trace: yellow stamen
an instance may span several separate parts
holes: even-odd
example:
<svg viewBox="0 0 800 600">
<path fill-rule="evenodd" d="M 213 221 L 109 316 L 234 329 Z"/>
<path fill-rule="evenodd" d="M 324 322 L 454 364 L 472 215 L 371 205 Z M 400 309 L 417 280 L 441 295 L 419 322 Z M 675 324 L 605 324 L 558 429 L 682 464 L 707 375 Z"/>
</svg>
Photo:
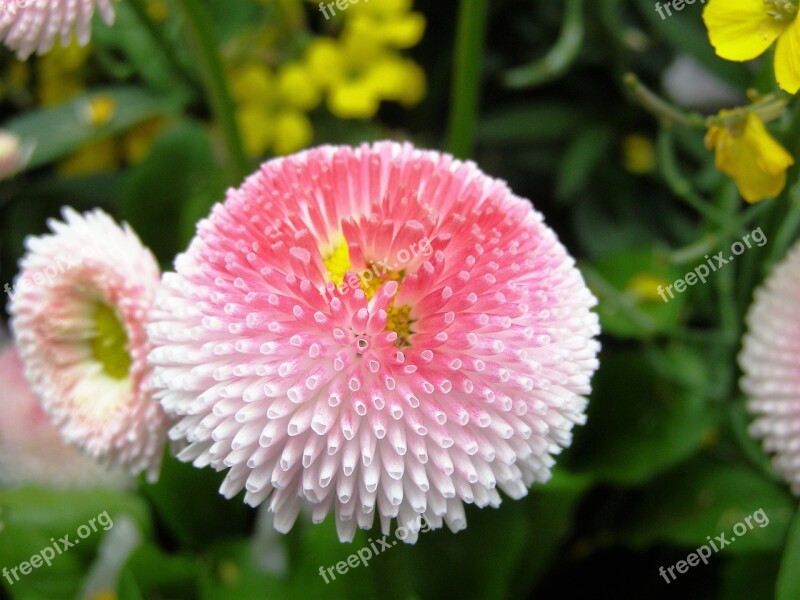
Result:
<svg viewBox="0 0 800 600">
<path fill-rule="evenodd" d="M 127 349 L 128 343 L 128 337 L 114 309 L 103 303 L 98 303 L 94 313 L 95 329 L 96 336 L 91 339 L 91 347 L 93 356 L 102 366 L 104 371 L 109 377 L 122 380 L 127 377 L 132 361 Z"/>
<path fill-rule="evenodd" d="M 328 273 L 329 280 L 336 284 L 341 290 L 343 286 L 346 273 L 353 270 L 346 241 L 343 234 L 337 246 L 324 255 L 323 261 Z M 393 300 L 387 310 L 388 317 L 386 331 L 394 331 L 398 336 L 395 345 L 403 347 L 408 345 L 408 338 L 413 332 L 411 328 L 413 321 L 410 316 L 411 306 L 405 305 L 396 307 Z M 405 270 L 381 272 L 383 268 L 376 268 L 376 270 L 369 270 L 365 269 L 359 277 L 359 286 L 365 294 L 368 299 L 372 299 L 382 285 L 390 281 L 397 281 L 401 286 L 405 276 Z"/>
</svg>

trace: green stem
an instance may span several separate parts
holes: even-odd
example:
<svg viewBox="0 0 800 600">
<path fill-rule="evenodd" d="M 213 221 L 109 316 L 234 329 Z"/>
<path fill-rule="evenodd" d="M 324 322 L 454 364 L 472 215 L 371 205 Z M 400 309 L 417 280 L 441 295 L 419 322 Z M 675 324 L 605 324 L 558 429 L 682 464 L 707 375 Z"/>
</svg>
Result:
<svg viewBox="0 0 800 600">
<path fill-rule="evenodd" d="M 564 19 L 561 32 L 559 38 L 544 58 L 536 61 L 529 65 L 510 70 L 505 75 L 505 83 L 507 87 L 516 89 L 533 87 L 552 80 L 566 72 L 578 56 L 583 42 L 585 30 L 583 22 L 583 0 L 566 0 Z"/>
<path fill-rule="evenodd" d="M 488 0 L 461 0 L 459 12 L 454 65 L 454 81 L 452 89 L 451 110 L 448 139 L 448 148 L 453 155 L 460 158 L 467 158 L 472 155 L 474 146 L 484 48 L 486 19 L 488 10 Z"/>
<path fill-rule="evenodd" d="M 208 98 L 211 110 L 221 129 L 225 148 L 225 164 L 231 183 L 238 183 L 251 171 L 249 162 L 245 154 L 235 116 L 234 105 L 229 92 L 212 20 L 200 0 L 175 0 L 184 14 L 187 37 L 197 62 L 203 86 Z"/>
<path fill-rule="evenodd" d="M 636 101 L 644 108 L 659 118 L 667 125 L 675 124 L 690 128 L 705 128 L 705 116 L 695 112 L 685 112 L 672 105 L 646 87 L 633 73 L 627 73 L 623 78 L 623 82 Z"/>
<path fill-rule="evenodd" d="M 669 129 L 662 127 L 659 133 L 657 143 L 660 167 L 663 176 L 675 195 L 680 198 L 709 221 L 714 223 L 722 229 L 727 229 L 729 225 L 727 217 L 716 208 L 707 202 L 698 194 L 694 190 L 690 182 L 681 173 L 678 166 L 674 151 L 673 136 Z"/>
</svg>

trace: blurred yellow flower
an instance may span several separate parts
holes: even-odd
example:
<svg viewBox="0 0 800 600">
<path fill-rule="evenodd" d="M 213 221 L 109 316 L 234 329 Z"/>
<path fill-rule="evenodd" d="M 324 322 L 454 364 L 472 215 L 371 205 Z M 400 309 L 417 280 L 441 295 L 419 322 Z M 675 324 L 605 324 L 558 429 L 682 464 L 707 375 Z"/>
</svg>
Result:
<svg viewBox="0 0 800 600">
<path fill-rule="evenodd" d="M 764 53 L 777 40 L 774 62 L 775 75 L 779 86 L 786 91 L 793 94 L 800 89 L 800 22 L 797 18 L 798 10 L 798 0 L 710 0 L 703 11 L 703 17 L 711 43 L 720 57 L 734 61 L 748 61 Z"/>
<path fill-rule="evenodd" d="M 311 43 L 308 50 L 308 61 L 310 72 L 320 84 L 327 88 L 328 94 L 327 105 L 332 114 L 340 118 L 371 118 L 376 114 L 382 101 L 386 100 L 399 102 L 407 107 L 415 106 L 423 99 L 426 92 L 426 81 L 424 71 L 413 61 L 403 58 L 394 50 L 377 45 L 374 39 L 346 34 L 338 40 L 318 39 Z"/>
<path fill-rule="evenodd" d="M 718 169 L 733 179 L 744 199 L 752 203 L 763 199 L 777 196 L 786 184 L 786 170 L 795 163 L 793 157 L 770 135 L 761 119 L 751 111 L 739 110 L 722 110 L 707 131 L 705 139 L 706 146 L 715 151 L 715 161 Z"/>
<path fill-rule="evenodd" d="M 108 124 L 113 118 L 116 111 L 116 102 L 113 96 L 106 94 L 96 94 L 86 104 L 83 117 L 88 124 L 94 128 L 99 128 Z"/>
<path fill-rule="evenodd" d="M 141 163 L 148 155 L 156 138 L 163 131 L 166 126 L 166 122 L 163 118 L 155 117 L 141 123 L 129 131 L 122 139 L 122 153 L 127 164 L 134 165 Z"/>
<path fill-rule="evenodd" d="M 100 172 L 109 172 L 119 168 L 119 158 L 115 139 L 106 139 L 86 145 L 67 158 L 58 163 L 57 170 L 62 176 L 76 176 L 87 175 Z"/>
<path fill-rule="evenodd" d="M 633 294 L 639 301 L 648 302 L 663 302 L 662 298 L 659 294 L 659 290 L 667 287 L 671 283 L 659 275 L 648 273 L 639 273 L 632 277 L 627 284 L 627 291 Z"/>
<path fill-rule="evenodd" d="M 634 174 L 640 175 L 652 172 L 656 165 L 656 154 L 654 145 L 651 139 L 643 135 L 637 134 L 630 134 L 623 138 L 621 146 L 623 167 L 628 171 Z"/>
<path fill-rule="evenodd" d="M 377 40 L 384 44 L 395 48 L 404 49 L 416 46 L 422 39 L 426 25 L 425 17 L 420 13 L 411 12 L 412 0 L 381 0 L 377 2 L 361 2 L 351 5 L 349 10 L 346 14 L 346 27 L 352 34 Z"/>
<path fill-rule="evenodd" d="M 231 71 L 231 92 L 237 107 L 236 116 L 246 153 L 252 157 L 258 157 L 271 149 L 275 154 L 282 155 L 293 153 L 309 145 L 313 139 L 313 127 L 305 112 L 316 107 L 321 102 L 321 90 L 309 66 L 300 62 L 286 63 L 274 74 L 269 67 L 261 63 L 249 62 Z"/>
<path fill-rule="evenodd" d="M 46 107 L 60 104 L 70 99 L 84 91 L 86 82 L 83 70 L 91 50 L 89 45 L 80 47 L 74 39 L 68 47 L 58 46 L 48 54 L 40 58 L 37 63 L 37 96 L 40 104 Z"/>
</svg>

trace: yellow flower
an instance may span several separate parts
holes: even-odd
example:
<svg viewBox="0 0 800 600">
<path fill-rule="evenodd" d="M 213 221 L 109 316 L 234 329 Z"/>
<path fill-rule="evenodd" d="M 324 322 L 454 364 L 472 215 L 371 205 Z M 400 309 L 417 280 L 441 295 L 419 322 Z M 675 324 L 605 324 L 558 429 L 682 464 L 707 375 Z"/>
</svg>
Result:
<svg viewBox="0 0 800 600">
<path fill-rule="evenodd" d="M 321 100 L 321 91 L 310 67 L 306 63 L 294 62 L 283 65 L 275 75 L 269 67 L 261 63 L 249 62 L 231 72 L 231 92 L 237 107 L 236 116 L 246 153 L 252 157 L 258 157 L 270 150 L 279 155 L 291 154 L 309 145 L 313 139 L 313 127 L 305 112 L 317 106 Z"/>
<path fill-rule="evenodd" d="M 656 155 L 653 143 L 651 139 L 645 136 L 637 134 L 631 134 L 624 137 L 621 144 L 622 156 L 622 163 L 624 168 L 631 173 L 641 175 L 652 172 L 656 165 Z"/>
<path fill-rule="evenodd" d="M 156 139 L 166 127 L 166 121 L 160 117 L 154 117 L 139 124 L 128 132 L 122 140 L 122 151 L 127 164 L 134 165 L 141 163 L 148 155 Z"/>
<path fill-rule="evenodd" d="M 37 95 L 41 106 L 52 106 L 60 104 L 81 93 L 85 88 L 84 66 L 91 51 L 89 46 L 79 46 L 74 38 L 68 47 L 59 46 L 49 53 L 38 60 L 37 67 Z"/>
<path fill-rule="evenodd" d="M 119 164 L 118 150 L 114 139 L 110 138 L 88 144 L 77 151 L 69 157 L 59 162 L 57 166 L 58 172 L 64 176 L 78 176 L 104 172 L 111 172 L 118 168 Z"/>
<path fill-rule="evenodd" d="M 301 112 L 293 111 L 286 111 L 279 114 L 275 120 L 275 138 L 273 144 L 273 150 L 278 155 L 288 155 L 308 146 L 311 142 L 313 138 L 313 128 L 310 121 L 306 115 Z"/>
<path fill-rule="evenodd" d="M 426 25 L 425 17 L 420 13 L 411 12 L 412 4 L 411 0 L 381 0 L 374 2 L 361 2 L 351 5 L 346 15 L 346 27 L 349 33 L 359 36 L 373 38 L 381 43 L 395 48 L 404 49 L 414 47 L 421 41 Z"/>
<path fill-rule="evenodd" d="M 775 75 L 779 86 L 793 95 L 800 87 L 800 22 L 797 18 L 799 0 L 710 0 L 702 13 L 711 43 L 719 56 L 725 59 L 739 62 L 753 59 L 762 54 L 777 40 L 774 62 Z"/>
<path fill-rule="evenodd" d="M 419 104 L 426 92 L 425 72 L 413 61 L 404 58 L 394 50 L 383 46 L 373 38 L 346 33 L 338 40 L 327 38 L 315 40 L 309 47 L 307 58 L 310 75 L 328 91 L 327 104 L 332 114 L 342 119 L 361 118 L 371 118 L 376 114 L 383 100 L 395 101 L 409 107 Z"/>
<path fill-rule="evenodd" d="M 715 161 L 718 169 L 733 179 L 744 199 L 752 203 L 763 199 L 777 196 L 786 184 L 786 171 L 794 162 L 792 156 L 770 135 L 761 119 L 755 113 L 739 110 L 722 110 L 709 128 L 705 140 L 706 146 L 715 151 Z"/>
<path fill-rule="evenodd" d="M 321 92 L 309 67 L 299 62 L 294 62 L 282 65 L 277 74 L 278 92 L 285 103 L 304 111 L 310 111 L 317 107 L 321 100 Z"/>
<path fill-rule="evenodd" d="M 658 291 L 662 290 L 668 286 L 670 282 L 658 275 L 650 273 L 640 273 L 633 276 L 628 282 L 626 290 L 635 296 L 637 300 L 644 302 L 659 302 L 663 300 Z"/>
</svg>

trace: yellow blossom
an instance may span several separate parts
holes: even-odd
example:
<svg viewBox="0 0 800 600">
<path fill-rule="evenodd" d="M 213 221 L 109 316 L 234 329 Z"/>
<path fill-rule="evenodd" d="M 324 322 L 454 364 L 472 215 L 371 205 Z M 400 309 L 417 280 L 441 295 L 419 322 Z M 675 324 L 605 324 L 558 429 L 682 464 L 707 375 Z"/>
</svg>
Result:
<svg viewBox="0 0 800 600">
<path fill-rule="evenodd" d="M 624 137 L 621 146 L 623 167 L 628 171 L 634 174 L 640 175 L 652 172 L 656 164 L 656 155 L 653 143 L 651 139 L 645 136 L 637 134 L 632 134 Z"/>
<path fill-rule="evenodd" d="M 284 64 L 279 70 L 277 76 L 278 91 L 283 101 L 289 105 L 304 111 L 312 110 L 318 106 L 321 100 L 321 91 L 309 67 L 299 62 Z"/>
<path fill-rule="evenodd" d="M 798 0 L 710 0 L 702 13 L 711 43 L 720 57 L 734 61 L 748 61 L 764 53 L 777 40 L 774 61 L 775 74 L 779 87 L 794 95 L 800 88 L 800 22 L 797 18 L 798 10 Z"/>
<path fill-rule="evenodd" d="M 124 157 L 127 163 L 133 165 L 141 163 L 148 155 L 156 138 L 164 130 L 166 123 L 164 119 L 159 117 L 154 117 L 139 124 L 125 134 L 122 140 L 122 148 Z"/>
<path fill-rule="evenodd" d="M 270 150 L 279 155 L 291 154 L 307 146 L 313 141 L 313 126 L 304 111 L 313 109 L 321 100 L 321 92 L 309 66 L 300 62 L 286 63 L 275 75 L 264 63 L 250 62 L 240 66 L 231 73 L 231 92 L 237 107 L 236 116 L 246 153 L 250 156 L 258 157 Z"/>
<path fill-rule="evenodd" d="M 715 151 L 715 160 L 717 168 L 735 181 L 740 193 L 745 200 L 752 203 L 763 199 L 777 196 L 786 184 L 786 171 L 794 162 L 792 156 L 770 135 L 761 119 L 754 112 L 739 110 L 722 110 L 708 130 L 705 140 L 706 146 Z"/>
<path fill-rule="evenodd" d="M 83 73 L 84 66 L 90 53 L 90 46 L 80 47 L 74 39 L 68 47 L 59 46 L 49 53 L 38 60 L 37 67 L 38 74 L 37 81 L 37 95 L 41 106 L 52 106 L 60 104 L 81 93 L 85 88 L 85 77 Z"/>
<path fill-rule="evenodd" d="M 101 172 L 110 172 L 119 167 L 119 159 L 115 139 L 106 139 L 91 143 L 83 147 L 67 158 L 59 162 L 57 166 L 58 172 L 65 176 L 78 176 Z"/>
<path fill-rule="evenodd" d="M 659 290 L 667 287 L 670 282 L 658 275 L 650 273 L 640 273 L 633 276 L 629 281 L 627 285 L 627 290 L 631 293 L 639 300 L 645 302 L 653 302 L 662 301 Z"/>
</svg>

